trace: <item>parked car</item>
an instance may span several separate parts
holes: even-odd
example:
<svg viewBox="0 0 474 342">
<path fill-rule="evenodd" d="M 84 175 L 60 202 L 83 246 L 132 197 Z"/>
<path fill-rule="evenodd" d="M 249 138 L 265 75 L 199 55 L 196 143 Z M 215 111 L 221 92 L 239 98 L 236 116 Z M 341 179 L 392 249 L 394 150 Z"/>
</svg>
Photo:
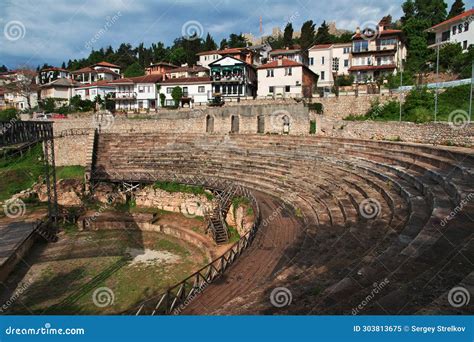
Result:
<svg viewBox="0 0 474 342">
<path fill-rule="evenodd" d="M 66 119 L 67 117 L 66 115 L 57 113 L 53 113 L 55 114 L 52 114 L 52 119 Z"/>
<path fill-rule="evenodd" d="M 44 114 L 40 114 L 36 116 L 36 119 L 39 120 L 51 120 L 52 118 L 52 114 L 46 114 L 42 113 Z"/>
</svg>

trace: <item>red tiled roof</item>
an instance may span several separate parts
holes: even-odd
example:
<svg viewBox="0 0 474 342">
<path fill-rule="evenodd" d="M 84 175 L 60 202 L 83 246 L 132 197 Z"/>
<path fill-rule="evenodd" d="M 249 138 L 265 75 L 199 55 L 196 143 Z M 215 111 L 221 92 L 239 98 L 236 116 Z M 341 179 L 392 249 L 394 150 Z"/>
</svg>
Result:
<svg viewBox="0 0 474 342">
<path fill-rule="evenodd" d="M 107 82 L 110 84 L 121 84 L 125 83 L 129 84 L 136 83 L 156 83 L 162 80 L 163 76 L 160 74 L 153 74 L 149 75 L 134 77 L 127 77 Z"/>
<path fill-rule="evenodd" d="M 402 34 L 403 31 L 402 30 L 386 29 L 387 30 L 383 30 L 377 34 L 380 36 L 389 35 L 398 35 Z M 361 33 L 357 33 L 353 35 L 352 39 L 354 39 L 363 38 Z"/>
<path fill-rule="evenodd" d="M 67 70 L 62 68 L 56 67 L 48 67 L 50 68 L 45 68 L 41 70 L 40 71 L 40 72 L 45 71 L 57 71 L 70 72 Z"/>
<path fill-rule="evenodd" d="M 90 72 L 94 72 L 94 69 L 90 67 L 86 67 L 70 72 L 74 74 L 79 73 Z"/>
<path fill-rule="evenodd" d="M 150 67 L 153 66 L 160 66 L 158 65 L 173 67 L 173 68 L 177 68 L 179 66 L 166 62 L 159 62 L 155 63 L 151 63 L 150 66 Z"/>
<path fill-rule="evenodd" d="M 99 73 L 107 73 L 112 74 L 118 76 L 119 76 L 121 75 L 108 68 L 98 68 L 94 70 L 96 71 L 94 72 Z"/>
<path fill-rule="evenodd" d="M 272 68 L 289 67 L 296 67 L 301 66 L 299 67 L 304 67 L 304 65 L 300 63 L 284 58 L 284 59 L 273 61 L 257 67 L 257 69 L 268 69 Z M 277 64 L 281 61 L 281 65 Z"/>
<path fill-rule="evenodd" d="M 243 52 L 246 49 L 244 48 L 226 48 L 228 49 L 218 50 L 206 51 L 198 53 L 197 54 L 198 56 L 202 55 L 217 54 L 223 55 L 228 54 L 234 54 Z"/>
<path fill-rule="evenodd" d="M 110 82 L 111 81 L 104 80 L 100 80 L 89 84 L 85 84 L 78 87 L 80 88 L 97 87 L 103 86 L 107 86 L 111 87 L 113 86 L 109 84 Z"/>
<path fill-rule="evenodd" d="M 64 87 L 77 87 L 81 85 L 80 83 L 74 80 L 67 78 L 59 78 L 51 82 L 40 86 L 40 87 L 44 88 L 53 86 Z"/>
<path fill-rule="evenodd" d="M 335 44 L 317 44 L 319 45 L 314 45 L 314 46 L 310 48 L 310 50 L 321 49 L 325 49 L 329 48 Z"/>
<path fill-rule="evenodd" d="M 194 66 L 190 67 L 188 66 L 184 66 L 182 67 L 178 67 L 169 71 L 169 73 L 186 72 L 195 72 L 208 71 L 208 69 L 202 66 Z"/>
<path fill-rule="evenodd" d="M 97 63 L 92 66 L 102 66 L 106 67 L 121 68 L 120 66 L 104 61 Z"/>
<path fill-rule="evenodd" d="M 378 70 L 395 69 L 397 65 L 393 64 L 389 64 L 387 65 L 382 65 L 376 66 L 372 65 L 360 66 L 353 66 L 348 69 L 349 71 L 353 71 L 372 70 Z"/>
<path fill-rule="evenodd" d="M 211 81 L 210 77 L 191 77 L 187 78 L 174 78 L 166 79 L 158 83 L 169 84 L 181 84 L 200 83 L 210 83 Z"/>
<path fill-rule="evenodd" d="M 426 30 L 427 31 L 431 31 L 439 27 L 453 23 L 458 21 L 466 17 L 473 16 L 474 16 L 474 9 L 470 9 L 454 17 L 440 23 Z"/>
</svg>

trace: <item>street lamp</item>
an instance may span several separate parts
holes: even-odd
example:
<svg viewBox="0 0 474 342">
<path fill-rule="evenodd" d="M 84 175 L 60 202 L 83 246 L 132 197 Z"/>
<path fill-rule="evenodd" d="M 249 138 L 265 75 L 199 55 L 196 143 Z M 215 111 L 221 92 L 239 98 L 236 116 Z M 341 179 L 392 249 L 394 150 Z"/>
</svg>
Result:
<svg viewBox="0 0 474 342">
<path fill-rule="evenodd" d="M 435 99 L 435 104 L 434 121 L 437 122 L 438 102 L 438 98 L 439 78 L 439 61 L 440 43 L 441 43 L 440 39 L 438 39 L 437 44 L 437 50 L 436 69 L 436 80 Z"/>
</svg>

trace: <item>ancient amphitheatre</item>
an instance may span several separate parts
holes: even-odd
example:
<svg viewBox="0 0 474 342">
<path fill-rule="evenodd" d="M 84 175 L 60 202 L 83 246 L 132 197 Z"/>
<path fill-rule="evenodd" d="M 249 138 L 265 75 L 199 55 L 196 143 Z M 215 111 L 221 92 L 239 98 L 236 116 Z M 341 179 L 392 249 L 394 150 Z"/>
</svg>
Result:
<svg viewBox="0 0 474 342">
<path fill-rule="evenodd" d="M 263 109 L 231 108 L 220 109 L 219 113 L 204 110 L 178 119 L 166 118 L 123 123 L 102 118 L 102 128 L 89 131 L 86 136 L 64 135 L 56 140 L 56 155 L 69 154 L 68 144 L 75 143 L 79 158 L 82 152 L 86 162 L 86 177 L 93 191 L 98 184 L 127 185 L 132 193 L 159 180 L 203 187 L 215 194 L 219 207 L 208 216 L 209 234 L 215 242 L 226 225 L 219 213 L 227 213 L 234 197 L 245 197 L 254 219 L 237 241 L 219 254 L 200 270 L 179 281 L 164 293 L 156 293 L 130 307 L 125 314 L 191 314 L 195 315 L 260 314 L 459 314 L 471 312 L 472 305 L 455 308 L 448 301 L 448 293 L 457 286 L 470 287 L 474 280 L 472 234 L 474 210 L 472 194 L 474 158 L 470 147 L 332 137 L 321 134 L 309 135 L 308 108 L 284 105 Z M 57 132 L 81 128 L 79 122 L 54 125 Z M 457 134 L 472 140 L 472 126 Z M 289 131 L 285 126 L 289 117 Z"/>
</svg>

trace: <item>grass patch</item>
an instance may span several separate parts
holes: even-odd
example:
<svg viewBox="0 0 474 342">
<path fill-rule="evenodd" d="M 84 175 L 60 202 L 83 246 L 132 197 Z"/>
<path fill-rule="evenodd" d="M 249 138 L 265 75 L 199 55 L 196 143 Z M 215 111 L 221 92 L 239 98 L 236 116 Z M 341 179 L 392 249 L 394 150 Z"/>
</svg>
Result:
<svg viewBox="0 0 474 342">
<path fill-rule="evenodd" d="M 229 225 L 228 227 L 229 237 L 229 241 L 230 243 L 234 243 L 240 240 L 240 235 L 235 227 Z"/>
<path fill-rule="evenodd" d="M 210 200 L 212 200 L 214 196 L 206 191 L 203 186 L 196 186 L 186 185 L 174 182 L 156 181 L 153 186 L 154 189 L 160 189 L 172 193 L 178 192 L 183 193 L 188 193 L 196 195 L 202 195 L 206 196 Z"/>
<path fill-rule="evenodd" d="M 156 250 L 165 250 L 171 253 L 181 255 L 179 256 L 185 257 L 189 255 L 190 255 L 189 251 L 184 247 L 172 241 L 164 239 L 161 239 L 156 242 L 155 247 Z"/>
<path fill-rule="evenodd" d="M 56 170 L 56 175 L 57 179 L 82 179 L 84 178 L 85 168 L 82 166 L 75 165 L 73 166 L 67 166 L 57 167 Z"/>
<path fill-rule="evenodd" d="M 44 166 L 42 162 L 42 152 L 41 145 L 37 144 L 21 156 L 12 157 L 8 157 L 0 160 L 0 200 L 4 200 L 9 199 L 13 195 L 29 188 L 37 181 L 44 171 Z"/>
</svg>

